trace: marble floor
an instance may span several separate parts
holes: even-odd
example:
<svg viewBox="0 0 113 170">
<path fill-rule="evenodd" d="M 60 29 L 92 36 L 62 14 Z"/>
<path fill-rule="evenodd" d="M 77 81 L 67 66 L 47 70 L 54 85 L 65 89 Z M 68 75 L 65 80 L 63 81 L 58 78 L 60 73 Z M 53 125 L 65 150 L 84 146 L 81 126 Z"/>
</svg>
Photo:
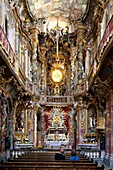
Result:
<svg viewBox="0 0 113 170">
<path fill-rule="evenodd" d="M 104 167 L 104 170 L 113 170 L 113 167 L 108 167 L 110 166 L 106 165 L 102 159 L 100 159 L 96 160 L 98 159 L 92 161 L 99 163 L 98 164 L 98 166 L 100 166 L 104 165 L 105 169 Z"/>
<path fill-rule="evenodd" d="M 101 166 L 103 164 L 104 165 L 105 169 L 104 167 L 104 170 L 113 170 L 113 167 L 111 167 L 107 166 L 107 165 L 102 163 L 102 164 L 98 164 L 98 166 Z"/>
<path fill-rule="evenodd" d="M 106 165 L 103 166 L 105 166 L 104 170 L 113 170 L 113 166 L 112 168 Z"/>
</svg>

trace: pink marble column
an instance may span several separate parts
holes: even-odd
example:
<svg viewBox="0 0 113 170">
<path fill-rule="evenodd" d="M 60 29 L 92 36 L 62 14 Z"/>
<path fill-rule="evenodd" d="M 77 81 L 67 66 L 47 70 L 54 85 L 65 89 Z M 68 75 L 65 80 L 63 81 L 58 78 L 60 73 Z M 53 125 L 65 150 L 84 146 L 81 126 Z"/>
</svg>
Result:
<svg viewBox="0 0 113 170">
<path fill-rule="evenodd" d="M 111 91 L 107 97 L 106 102 L 106 111 L 105 126 L 106 137 L 105 150 L 105 163 L 109 165 L 111 167 L 113 167 L 113 92 Z"/>
<path fill-rule="evenodd" d="M 110 125 L 109 129 L 110 141 L 110 146 L 109 150 L 110 154 L 112 157 L 113 159 L 113 92 L 111 93 L 110 104 L 110 109 L 109 122 L 109 127 Z"/>
<path fill-rule="evenodd" d="M 109 152 L 109 121 L 108 123 L 110 111 L 109 110 L 109 95 L 107 98 L 106 105 L 106 109 L 105 122 L 105 128 L 106 126 L 105 131 L 106 136 L 105 141 L 106 145 L 105 143 L 105 150 L 107 155 Z"/>
</svg>

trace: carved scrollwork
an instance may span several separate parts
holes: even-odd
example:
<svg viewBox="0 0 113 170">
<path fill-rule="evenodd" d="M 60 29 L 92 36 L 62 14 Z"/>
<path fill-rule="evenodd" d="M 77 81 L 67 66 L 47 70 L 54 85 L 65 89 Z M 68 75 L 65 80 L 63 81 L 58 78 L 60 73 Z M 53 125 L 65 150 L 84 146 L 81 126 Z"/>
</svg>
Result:
<svg viewBox="0 0 113 170">
<path fill-rule="evenodd" d="M 93 85 L 91 89 L 92 89 L 93 95 L 93 96 L 95 99 L 96 104 L 98 108 L 99 113 L 100 112 L 104 112 L 105 108 L 106 97 L 107 91 L 110 89 L 108 88 L 110 84 L 110 80 L 103 81 L 99 78 L 101 77 L 97 77 L 95 80 Z"/>
<path fill-rule="evenodd" d="M 100 7 L 104 9 L 104 8 L 106 4 L 109 0 L 98 0 L 99 4 Z"/>
</svg>

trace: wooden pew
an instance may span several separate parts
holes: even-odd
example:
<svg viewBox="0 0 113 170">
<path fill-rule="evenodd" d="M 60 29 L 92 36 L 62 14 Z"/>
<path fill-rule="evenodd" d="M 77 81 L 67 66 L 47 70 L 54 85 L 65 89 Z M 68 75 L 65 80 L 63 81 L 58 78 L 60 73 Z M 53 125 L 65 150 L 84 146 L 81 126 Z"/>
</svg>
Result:
<svg viewBox="0 0 113 170">
<path fill-rule="evenodd" d="M 45 166 L 40 166 L 42 167 L 38 166 L 37 167 L 35 166 L 31 166 L 33 167 L 25 166 L 27 167 L 23 166 L 25 167 L 21 166 L 17 167 L 18 166 L 14 167 L 16 166 L 10 166 L 10 167 L 5 165 L 4 167 L 4 165 L 0 165 L 0 170 L 104 170 L 104 167 L 97 167 L 93 166 L 95 167 L 91 166 L 92 167 L 82 166 L 75 167 L 67 166 L 62 166 L 64 167 L 60 166 L 47 166 L 49 167 Z"/>
<path fill-rule="evenodd" d="M 55 151 L 54 153 L 52 152 L 53 153 L 49 152 L 50 153 L 44 152 L 46 153 L 42 152 L 43 153 L 39 152 L 37 153 L 31 153 L 26 155 L 20 156 L 22 157 L 15 158 L 18 162 L 18 160 L 21 161 L 25 161 L 23 160 L 27 161 L 29 159 L 37 161 L 37 160 L 42 161 L 40 160 L 44 161 L 43 160 L 49 161 L 50 159 L 52 161 L 53 160 L 54 162 L 55 156 Z M 68 160 L 69 160 L 69 158 L 71 154 L 69 153 L 65 153 L 64 156 L 65 154 L 65 159 Z M 80 155 L 80 157 L 79 155 L 80 159 L 83 159 L 81 160 L 85 159 L 86 161 L 86 158 Z"/>
<path fill-rule="evenodd" d="M 47 162 L 43 161 L 44 162 L 40 161 L 42 162 L 4 162 L 0 165 L 18 166 L 20 165 L 27 166 L 34 166 L 32 165 L 37 166 L 44 166 L 42 165 L 47 166 L 54 166 L 52 165 L 56 166 L 60 165 L 61 166 L 97 166 L 97 163 L 89 162 L 85 162 L 85 163 L 78 161 L 56 161 L 50 162 L 52 161 L 45 161 Z"/>
<path fill-rule="evenodd" d="M 51 152 L 49 153 L 45 152 L 41 153 L 37 152 L 39 153 L 31 153 L 15 159 L 9 162 L 4 163 L 6 162 L 1 163 L 0 168 L 0 170 L 104 170 L 104 167 L 98 167 L 96 163 L 92 163 L 94 162 L 87 160 L 89 159 L 82 156 L 80 156 L 80 161 L 69 161 L 70 153 L 65 153 L 66 157 L 67 155 L 67 160 L 63 161 L 56 161 L 54 160 L 55 154 L 57 152 L 51 153 Z"/>
<path fill-rule="evenodd" d="M 95 170 L 104 170 L 104 167 L 97 167 L 97 163 L 89 162 L 83 163 L 79 161 L 43 161 L 39 162 L 5 162 L 1 163 L 0 168 L 0 170 L 12 170 L 9 168 L 21 168 L 18 170 L 25 170 L 26 167 L 29 170 L 39 170 L 40 167 L 40 170 L 43 170 L 44 168 L 50 170 L 56 170 L 57 167 L 57 170 L 64 170 L 65 167 L 66 169 L 67 170 L 83 170 L 81 169 L 88 170 L 92 169 Z"/>
<path fill-rule="evenodd" d="M 27 160 L 28 161 L 22 159 L 22 160 L 20 160 L 20 161 L 18 160 L 18 161 L 15 160 L 10 160 L 10 162 L 17 162 L 18 163 L 22 162 L 25 163 L 25 162 L 37 163 L 40 162 L 40 161 L 43 162 L 43 161 L 40 160 L 31 160 L 31 159 L 30 160 Z M 80 161 L 78 161 L 78 163 L 82 163 L 83 165 L 84 163 L 90 163 L 91 162 L 92 163 L 93 161 L 92 160 L 80 160 Z M 55 160 L 53 160 L 51 162 L 54 162 Z M 45 162 L 49 162 L 45 160 Z M 65 160 L 65 161 L 68 161 L 68 160 Z M 49 161 L 50 161 L 50 160 Z M 76 162 L 77 162 L 77 161 Z"/>
<path fill-rule="evenodd" d="M 49 160 L 54 161 L 55 161 L 55 158 L 45 157 L 47 158 L 28 158 L 30 159 L 26 158 L 28 159 L 24 158 L 16 158 L 12 160 L 9 161 L 11 162 L 33 162 L 46 161 L 51 161 Z M 81 162 L 87 162 L 91 161 L 92 163 L 92 160 L 86 159 L 80 159 Z M 70 159 L 65 160 L 67 161 Z"/>
</svg>

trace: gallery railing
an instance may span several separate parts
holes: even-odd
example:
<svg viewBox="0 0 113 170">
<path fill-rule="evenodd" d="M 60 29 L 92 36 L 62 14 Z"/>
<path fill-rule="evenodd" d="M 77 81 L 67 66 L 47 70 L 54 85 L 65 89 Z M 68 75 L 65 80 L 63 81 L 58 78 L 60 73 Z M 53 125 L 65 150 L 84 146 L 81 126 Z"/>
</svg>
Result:
<svg viewBox="0 0 113 170">
<path fill-rule="evenodd" d="M 2 28 L 1 27 L 0 25 L 0 44 L 2 47 L 7 56 L 7 60 L 8 60 L 12 68 L 13 67 L 14 69 L 15 65 L 15 55 L 13 50 L 10 44 L 10 43 L 7 38 Z"/>
<path fill-rule="evenodd" d="M 98 50 L 97 59 L 98 63 L 100 63 L 101 55 L 105 48 L 106 45 L 107 47 L 107 45 L 110 41 L 113 35 L 113 30 L 112 32 L 113 28 L 113 16 L 112 16 L 106 28 L 103 36 L 100 43 Z"/>
</svg>

